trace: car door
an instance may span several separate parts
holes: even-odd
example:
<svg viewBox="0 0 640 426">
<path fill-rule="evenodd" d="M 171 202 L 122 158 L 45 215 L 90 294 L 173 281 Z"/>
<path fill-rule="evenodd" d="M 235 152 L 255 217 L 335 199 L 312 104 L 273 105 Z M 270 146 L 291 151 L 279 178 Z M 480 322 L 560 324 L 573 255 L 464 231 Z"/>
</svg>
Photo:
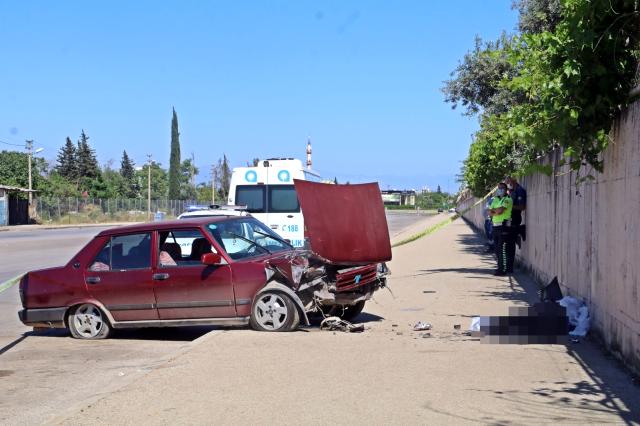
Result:
<svg viewBox="0 0 640 426">
<path fill-rule="evenodd" d="M 104 237 L 104 244 L 101 249 L 85 271 L 85 280 L 89 294 L 104 305 L 110 312 L 116 321 L 158 320 L 158 313 L 155 306 L 156 301 L 153 289 L 151 261 L 152 232 L 140 232 L 129 234 Z"/>
<path fill-rule="evenodd" d="M 218 251 L 200 229 L 177 228 L 158 232 L 157 263 L 154 267 L 153 284 L 160 319 L 228 318 L 236 316 L 234 295 L 230 269 L 229 265 L 206 265 L 201 262 L 201 255 L 208 252 Z"/>
</svg>

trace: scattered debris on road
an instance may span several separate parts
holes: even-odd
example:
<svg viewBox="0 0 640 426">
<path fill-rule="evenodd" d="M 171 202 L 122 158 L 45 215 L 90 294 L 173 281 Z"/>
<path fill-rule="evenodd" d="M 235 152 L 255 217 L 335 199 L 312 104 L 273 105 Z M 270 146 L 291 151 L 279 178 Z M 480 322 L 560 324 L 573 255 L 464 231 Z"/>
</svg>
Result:
<svg viewBox="0 0 640 426">
<path fill-rule="evenodd" d="M 321 322 L 320 327 L 321 330 L 333 331 L 354 332 L 363 332 L 365 328 L 364 329 L 364 324 L 353 324 L 345 320 L 340 319 L 339 317 L 332 316 L 326 318 Z"/>
<path fill-rule="evenodd" d="M 432 325 L 430 323 L 426 323 L 421 321 L 419 321 L 413 326 L 413 330 L 416 331 L 430 330 L 432 329 Z"/>
</svg>

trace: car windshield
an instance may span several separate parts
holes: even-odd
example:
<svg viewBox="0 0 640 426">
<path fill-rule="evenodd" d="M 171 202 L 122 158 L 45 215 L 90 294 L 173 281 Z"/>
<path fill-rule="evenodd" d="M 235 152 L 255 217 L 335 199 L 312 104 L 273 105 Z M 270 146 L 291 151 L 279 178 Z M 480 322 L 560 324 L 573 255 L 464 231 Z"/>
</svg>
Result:
<svg viewBox="0 0 640 426">
<path fill-rule="evenodd" d="M 217 241 L 228 254 L 234 260 L 292 249 L 292 246 L 285 241 L 271 230 L 260 222 L 253 218 L 239 218 L 220 222 L 210 223 L 207 228 L 212 237 Z"/>
</svg>

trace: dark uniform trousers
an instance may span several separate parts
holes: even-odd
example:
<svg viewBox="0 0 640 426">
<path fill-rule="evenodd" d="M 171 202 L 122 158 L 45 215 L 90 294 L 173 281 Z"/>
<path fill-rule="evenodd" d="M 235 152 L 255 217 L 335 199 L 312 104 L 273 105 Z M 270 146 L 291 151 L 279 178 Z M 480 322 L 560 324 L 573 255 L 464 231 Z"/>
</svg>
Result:
<svg viewBox="0 0 640 426">
<path fill-rule="evenodd" d="M 511 223 L 511 238 L 507 244 L 507 254 L 508 264 L 510 261 L 510 265 L 508 269 L 509 273 L 513 271 L 513 266 L 515 257 L 516 249 L 516 241 L 517 237 L 521 234 L 522 230 L 521 231 L 522 215 L 513 215 Z"/>
<path fill-rule="evenodd" d="M 511 226 L 504 225 L 498 226 L 493 226 L 495 246 L 495 253 L 497 260 L 498 270 L 504 273 L 513 272 L 515 252 L 515 235 Z"/>
</svg>

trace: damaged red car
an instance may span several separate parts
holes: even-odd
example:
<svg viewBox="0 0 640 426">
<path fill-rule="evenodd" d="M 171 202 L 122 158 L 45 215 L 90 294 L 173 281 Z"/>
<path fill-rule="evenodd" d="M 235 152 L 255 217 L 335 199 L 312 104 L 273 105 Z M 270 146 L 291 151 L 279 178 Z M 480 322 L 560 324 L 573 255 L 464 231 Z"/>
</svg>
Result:
<svg viewBox="0 0 640 426">
<path fill-rule="evenodd" d="M 308 315 L 317 311 L 350 319 L 359 314 L 374 292 L 385 286 L 388 272 L 384 262 L 391 259 L 389 235 L 378 184 L 333 185 L 296 181 L 296 189 L 305 219 L 308 248 L 296 249 L 266 226 L 251 216 L 222 216 L 149 223 L 115 228 L 101 232 L 64 266 L 29 272 L 21 280 L 19 289 L 23 308 L 19 313 L 20 320 L 28 326 L 68 328 L 73 337 L 87 339 L 105 339 L 113 329 L 194 325 L 251 325 L 254 329 L 264 331 L 292 331 L 302 324 L 309 325 Z"/>
</svg>

